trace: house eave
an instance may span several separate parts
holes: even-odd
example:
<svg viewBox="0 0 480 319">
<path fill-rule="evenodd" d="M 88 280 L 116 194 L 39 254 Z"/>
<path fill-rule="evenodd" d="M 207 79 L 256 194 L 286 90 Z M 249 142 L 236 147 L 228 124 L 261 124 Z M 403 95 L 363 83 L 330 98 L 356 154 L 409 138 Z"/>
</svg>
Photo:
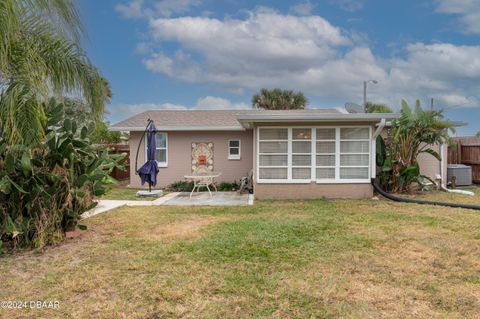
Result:
<svg viewBox="0 0 480 319">
<path fill-rule="evenodd" d="M 341 122 L 347 122 L 372 123 L 381 121 L 382 119 L 389 120 L 398 118 L 401 115 L 392 113 L 358 113 L 354 114 L 311 114 L 307 115 L 291 114 L 243 114 L 237 116 L 237 120 L 246 128 L 252 128 L 255 123 L 281 123 L 296 122 L 301 123 L 322 122 L 326 123 Z"/>
<path fill-rule="evenodd" d="M 239 126 L 193 126 L 162 126 L 161 125 L 157 126 L 157 131 L 245 131 L 246 129 L 245 127 Z M 146 127 L 140 127 L 118 126 L 113 126 L 109 127 L 109 131 L 144 131 Z"/>
</svg>

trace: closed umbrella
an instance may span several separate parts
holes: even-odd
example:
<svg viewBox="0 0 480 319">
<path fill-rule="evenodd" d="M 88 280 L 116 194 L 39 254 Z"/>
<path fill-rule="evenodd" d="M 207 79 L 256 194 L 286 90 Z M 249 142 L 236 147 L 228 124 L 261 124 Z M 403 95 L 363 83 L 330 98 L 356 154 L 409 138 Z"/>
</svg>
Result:
<svg viewBox="0 0 480 319">
<path fill-rule="evenodd" d="M 149 185 L 149 192 L 151 192 L 151 187 L 157 185 L 157 175 L 159 171 L 158 165 L 155 159 L 156 147 L 156 128 L 154 123 L 151 120 L 147 128 L 148 133 L 147 136 L 147 160 L 145 164 L 139 169 L 137 171 L 141 179 L 141 184 L 144 185 L 146 181 Z"/>
</svg>

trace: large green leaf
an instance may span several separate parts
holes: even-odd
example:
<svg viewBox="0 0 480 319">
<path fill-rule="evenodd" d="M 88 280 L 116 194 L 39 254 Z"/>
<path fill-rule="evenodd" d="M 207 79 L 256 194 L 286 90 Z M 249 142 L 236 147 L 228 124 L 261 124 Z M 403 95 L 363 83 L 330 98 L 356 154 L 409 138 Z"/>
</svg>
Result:
<svg viewBox="0 0 480 319">
<path fill-rule="evenodd" d="M 7 177 L 6 176 L 1 179 L 0 180 L 0 192 L 1 192 L 8 195 L 9 193 L 10 195 L 12 185 Z"/>
<path fill-rule="evenodd" d="M 418 176 L 419 172 L 419 168 L 418 163 L 417 165 L 413 165 L 404 167 L 400 170 L 401 175 L 411 175 Z"/>
<path fill-rule="evenodd" d="M 10 182 L 12 186 L 18 190 L 19 192 L 23 193 L 27 193 L 27 191 L 26 191 L 19 185 L 12 180 L 9 176 L 5 176 L 6 179 Z"/>
<path fill-rule="evenodd" d="M 386 158 L 386 146 L 383 137 L 379 135 L 376 139 L 376 165 L 379 166 L 383 166 L 385 162 Z"/>
<path fill-rule="evenodd" d="M 426 153 L 431 155 L 437 159 L 437 160 L 441 161 L 442 159 L 440 154 L 434 150 L 429 148 L 424 150 L 423 149 L 422 153 Z"/>
<path fill-rule="evenodd" d="M 83 174 L 79 177 L 78 177 L 75 183 L 76 187 L 80 188 L 84 186 L 83 185 L 89 180 L 89 177 L 85 174 Z"/>
<path fill-rule="evenodd" d="M 24 152 L 22 155 L 21 161 L 21 165 L 24 176 L 28 177 L 29 176 L 32 174 L 32 165 L 30 157 L 27 152 Z"/>
<path fill-rule="evenodd" d="M 13 154 L 9 153 L 6 154 L 5 163 L 5 168 L 7 172 L 7 173 L 11 174 L 14 173 L 15 169 L 15 158 Z"/>
<path fill-rule="evenodd" d="M 87 138 L 88 132 L 88 131 L 87 127 L 82 127 L 80 135 L 80 138 L 83 139 Z"/>
</svg>

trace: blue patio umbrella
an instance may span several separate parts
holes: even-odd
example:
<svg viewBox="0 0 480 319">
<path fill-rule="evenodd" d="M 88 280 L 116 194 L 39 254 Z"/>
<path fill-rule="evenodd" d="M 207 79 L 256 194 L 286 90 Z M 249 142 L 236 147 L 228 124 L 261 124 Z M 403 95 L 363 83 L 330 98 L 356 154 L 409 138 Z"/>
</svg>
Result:
<svg viewBox="0 0 480 319">
<path fill-rule="evenodd" d="M 157 185 L 157 177 L 159 170 L 157 162 L 155 159 L 156 147 L 156 132 L 157 130 L 153 121 L 149 119 L 144 135 L 148 132 L 146 141 L 147 147 L 147 160 L 145 164 L 137 170 L 137 172 L 141 179 L 141 184 L 144 185 L 146 181 L 149 185 L 149 191 L 151 191 L 151 187 Z M 137 155 L 138 157 L 138 150 Z"/>
</svg>

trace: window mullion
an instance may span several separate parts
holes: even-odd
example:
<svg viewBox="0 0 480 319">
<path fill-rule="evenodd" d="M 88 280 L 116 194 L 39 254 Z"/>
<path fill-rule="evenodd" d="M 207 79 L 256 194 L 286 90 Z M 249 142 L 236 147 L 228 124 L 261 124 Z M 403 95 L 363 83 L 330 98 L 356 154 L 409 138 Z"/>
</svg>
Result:
<svg viewBox="0 0 480 319">
<path fill-rule="evenodd" d="M 337 127 L 335 130 L 336 134 L 335 143 L 335 180 L 339 180 L 340 178 L 340 128 Z"/>
<path fill-rule="evenodd" d="M 287 180 L 292 180 L 292 158 L 293 160 L 292 151 L 292 127 L 288 128 L 287 147 Z"/>
<path fill-rule="evenodd" d="M 315 128 L 311 128 L 311 180 L 314 181 L 316 180 L 316 142 L 317 144 L 316 137 L 316 130 Z"/>
</svg>

